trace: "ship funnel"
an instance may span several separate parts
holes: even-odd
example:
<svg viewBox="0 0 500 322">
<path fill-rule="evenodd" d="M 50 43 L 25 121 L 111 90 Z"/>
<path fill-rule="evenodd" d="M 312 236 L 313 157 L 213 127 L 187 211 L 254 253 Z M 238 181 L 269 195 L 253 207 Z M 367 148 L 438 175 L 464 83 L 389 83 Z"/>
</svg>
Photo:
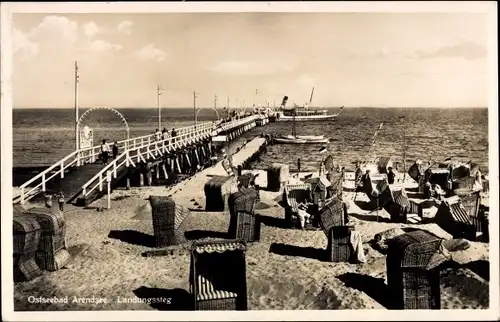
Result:
<svg viewBox="0 0 500 322">
<path fill-rule="evenodd" d="M 284 108 L 288 100 L 288 96 L 284 96 L 282 101 L 281 106 Z"/>
</svg>

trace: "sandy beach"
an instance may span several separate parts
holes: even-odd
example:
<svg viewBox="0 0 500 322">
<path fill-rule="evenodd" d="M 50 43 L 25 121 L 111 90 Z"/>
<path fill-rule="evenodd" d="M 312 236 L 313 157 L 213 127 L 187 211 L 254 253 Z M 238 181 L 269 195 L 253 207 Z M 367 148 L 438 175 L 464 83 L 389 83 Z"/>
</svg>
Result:
<svg viewBox="0 0 500 322">
<path fill-rule="evenodd" d="M 145 257 L 144 252 L 154 250 L 154 243 L 151 208 L 147 199 L 150 195 L 172 195 L 177 202 L 189 208 L 191 213 L 186 222 L 186 236 L 188 240 L 215 238 L 226 238 L 229 222 L 229 212 L 205 212 L 203 186 L 210 176 L 221 173 L 222 169 L 219 163 L 170 188 L 161 186 L 114 190 L 111 196 L 112 208 L 106 209 L 106 199 L 97 200 L 85 209 L 68 205 L 64 212 L 67 224 L 66 242 L 73 259 L 65 268 L 55 272 L 44 272 L 43 276 L 29 282 L 15 284 L 15 310 L 189 310 L 189 243 L 169 248 L 169 255 Z M 361 234 L 367 262 L 362 264 L 334 263 L 323 261 L 322 255 L 328 241 L 321 230 L 316 231 L 281 228 L 285 210 L 279 205 L 281 192 L 261 191 L 261 199 L 255 212 L 264 217 L 260 242 L 248 244 L 246 254 L 249 310 L 332 309 L 389 309 L 391 304 L 386 293 L 386 256 L 373 248 L 370 243 L 375 234 L 394 228 L 414 227 L 427 230 L 446 240 L 453 238 L 435 224 L 408 225 L 389 222 L 389 215 L 384 211 L 370 212 L 360 209 L 353 201 L 351 174 L 347 173 L 343 198 L 349 203 L 349 219 Z M 453 262 L 441 272 L 441 305 L 443 309 L 489 308 L 489 277 L 483 271 L 489 267 L 489 244 L 471 241 L 469 249 L 452 253 Z M 34 297 L 68 298 L 67 303 L 31 303 Z M 259 175 L 256 183 L 263 188 L 268 184 L 265 171 L 255 170 Z M 140 298 L 171 298 L 171 303 L 148 303 Z M 367 197 L 358 192 L 357 201 Z M 436 209 L 432 209 L 427 215 L 432 217 Z"/>
</svg>

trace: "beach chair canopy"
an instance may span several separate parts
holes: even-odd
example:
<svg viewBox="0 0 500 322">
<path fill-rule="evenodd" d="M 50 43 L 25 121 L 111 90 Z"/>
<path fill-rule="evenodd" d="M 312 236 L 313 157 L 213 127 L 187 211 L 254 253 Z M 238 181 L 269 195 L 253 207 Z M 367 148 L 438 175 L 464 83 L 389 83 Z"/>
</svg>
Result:
<svg viewBox="0 0 500 322">
<path fill-rule="evenodd" d="M 419 177 L 424 175 L 424 168 L 422 164 L 420 163 L 415 163 L 409 168 L 408 173 L 408 174 L 413 180 L 418 181 L 418 179 Z"/>
<path fill-rule="evenodd" d="M 451 220 L 458 223 L 464 223 L 462 224 L 472 225 L 472 221 L 466 209 L 462 203 L 459 196 L 453 196 L 448 198 L 443 201 L 438 209 L 436 216 L 438 220 L 442 219 L 443 220 Z"/>
<path fill-rule="evenodd" d="M 325 204 L 321 211 L 319 215 L 319 221 L 320 225 L 324 232 L 327 237 L 329 236 L 330 230 L 333 227 L 339 226 L 343 226 L 346 224 L 345 219 L 345 204 L 339 198 L 334 196 L 330 201 Z"/>
<path fill-rule="evenodd" d="M 404 188 L 401 188 L 401 189 L 393 191 L 392 193 L 393 195 L 394 203 L 402 207 L 407 207 L 405 208 L 410 209 L 410 202 L 406 192 Z"/>
<path fill-rule="evenodd" d="M 388 249 L 387 258 L 388 266 L 390 263 L 407 268 L 419 268 L 426 269 L 430 263 L 435 264 L 431 262 L 434 256 L 439 250 L 442 243 L 442 239 L 424 230 L 416 230 L 394 237 L 388 241 Z"/>
</svg>

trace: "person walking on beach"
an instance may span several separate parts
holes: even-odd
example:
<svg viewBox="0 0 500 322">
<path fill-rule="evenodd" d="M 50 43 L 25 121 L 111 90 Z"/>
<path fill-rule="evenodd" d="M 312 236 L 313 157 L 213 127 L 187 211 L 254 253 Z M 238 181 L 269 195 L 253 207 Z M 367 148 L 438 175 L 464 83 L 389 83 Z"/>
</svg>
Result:
<svg viewBox="0 0 500 322">
<path fill-rule="evenodd" d="M 105 138 L 103 141 L 102 139 L 101 149 L 101 153 L 104 166 L 108 164 L 108 158 L 109 148 L 107 144 Z"/>
<path fill-rule="evenodd" d="M 60 191 L 58 197 L 59 210 L 62 211 L 64 210 L 64 207 L 65 199 L 62 191 Z"/>
<path fill-rule="evenodd" d="M 119 149 L 117 142 L 115 141 L 112 148 L 113 159 L 116 159 L 118 155 Z"/>
</svg>

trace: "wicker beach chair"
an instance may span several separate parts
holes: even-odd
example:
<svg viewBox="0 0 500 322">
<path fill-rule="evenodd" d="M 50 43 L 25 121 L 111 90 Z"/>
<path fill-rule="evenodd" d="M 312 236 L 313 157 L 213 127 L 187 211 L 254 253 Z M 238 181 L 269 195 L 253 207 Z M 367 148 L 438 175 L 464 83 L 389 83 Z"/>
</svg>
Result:
<svg viewBox="0 0 500 322">
<path fill-rule="evenodd" d="M 227 205 L 228 198 L 231 192 L 231 189 L 234 184 L 234 176 L 214 176 L 204 185 L 204 189 L 206 200 L 205 211 L 226 211 L 228 203 Z"/>
<path fill-rule="evenodd" d="M 331 184 L 327 189 L 328 194 L 327 195 L 328 198 L 335 196 L 342 200 L 343 196 L 343 182 L 342 173 L 339 173 L 331 171 L 327 173 L 327 179 Z"/>
<path fill-rule="evenodd" d="M 251 173 L 246 173 L 238 177 L 238 182 L 240 187 L 247 188 L 251 187 L 251 186 L 255 185 L 255 178 L 258 176 Z"/>
<path fill-rule="evenodd" d="M 306 203 L 310 201 L 311 193 L 311 188 L 310 184 L 306 184 L 290 185 L 286 185 L 283 192 L 283 199 L 285 202 L 285 221 L 293 226 L 297 226 L 298 222 L 294 224 L 294 220 L 298 215 L 298 207 L 300 203 Z"/>
<path fill-rule="evenodd" d="M 319 215 L 319 223 L 328 240 L 327 251 L 327 259 L 333 262 L 346 262 L 350 261 L 352 253 L 352 247 L 350 243 L 350 234 L 354 227 L 345 225 L 347 224 L 346 212 L 347 214 L 346 205 L 339 199 L 333 196 L 333 199 L 325 205 Z"/>
<path fill-rule="evenodd" d="M 35 254 L 39 245 L 41 237 L 41 227 L 35 218 L 29 216 L 19 215 L 13 216 L 13 262 L 14 282 L 29 281 L 43 274 L 35 260 Z"/>
<path fill-rule="evenodd" d="M 388 168 L 391 167 L 392 167 L 392 157 L 388 156 L 390 157 L 379 157 L 377 160 L 377 169 L 379 173 L 383 174 L 387 174 L 388 172 Z"/>
<path fill-rule="evenodd" d="M 247 241 L 248 242 L 258 241 L 260 238 L 260 219 L 258 215 L 254 214 L 254 210 L 257 200 L 258 195 L 256 190 L 249 188 L 242 191 L 236 192 L 230 195 L 228 201 L 230 213 L 230 220 L 228 234 L 230 238 Z"/>
<path fill-rule="evenodd" d="M 246 246 L 244 241 L 227 240 L 223 241 L 194 242 L 191 251 L 190 275 L 189 279 L 190 283 L 190 291 L 194 300 L 195 310 L 247 310 L 246 260 L 245 258 Z"/>
<path fill-rule="evenodd" d="M 408 173 L 408 175 L 414 180 L 417 182 L 419 182 L 419 178 L 423 176 L 424 176 L 424 170 L 422 164 L 415 163 L 409 168 Z"/>
<path fill-rule="evenodd" d="M 363 184 L 365 194 L 367 195 L 373 205 L 380 207 L 384 207 L 385 205 L 390 203 L 394 201 L 393 195 L 387 180 L 384 176 L 377 175 L 372 177 L 365 181 L 364 186 Z"/>
<path fill-rule="evenodd" d="M 279 191 L 282 184 L 288 181 L 289 175 L 289 166 L 285 164 L 281 164 L 273 163 L 267 170 L 267 186 L 268 190 L 273 191 Z"/>
<path fill-rule="evenodd" d="M 388 248 L 386 261 L 387 273 L 387 281 L 388 287 L 392 296 L 391 299 L 395 309 L 440 309 L 440 286 L 438 265 L 447 259 L 439 254 L 442 240 L 434 235 L 422 230 L 417 230 L 393 238 L 388 241 Z"/>
<path fill-rule="evenodd" d="M 396 190 L 392 192 L 393 197 L 394 201 L 387 203 L 384 207 L 390 215 L 391 221 L 396 222 L 406 223 L 407 219 L 407 214 L 410 213 L 411 205 L 405 190 L 404 188 L 399 189 L 401 190 Z"/>
<path fill-rule="evenodd" d="M 450 177 L 450 173 L 449 169 L 445 168 L 431 168 L 429 169 L 428 170 L 428 178 L 430 183 L 433 184 L 438 184 L 443 190 L 447 191 L 449 187 L 448 186 L 448 181 Z"/>
<path fill-rule="evenodd" d="M 453 181 L 459 179 L 467 177 L 469 177 L 471 172 L 471 169 L 469 165 L 461 163 L 456 163 L 458 164 L 454 164 L 450 165 L 450 175 Z"/>
<path fill-rule="evenodd" d="M 434 222 L 440 226 L 444 230 L 451 234 L 455 238 L 464 238 L 472 241 L 476 241 L 476 228 L 464 205 L 461 201 L 459 196 L 454 196 L 444 200 L 441 203 L 434 218 Z"/>
<path fill-rule="evenodd" d="M 453 190 L 472 190 L 476 182 L 476 178 L 474 177 L 466 176 L 468 177 L 462 177 L 453 181 L 452 188 Z M 455 191 L 452 193 L 456 194 L 456 192 Z"/>
<path fill-rule="evenodd" d="M 69 261 L 71 257 L 66 248 L 66 243 L 65 239 L 66 231 L 66 225 L 64 216 L 62 210 L 51 208 L 32 208 L 25 211 L 23 215 L 29 216 L 35 218 L 38 222 L 41 228 L 41 239 L 35 257 L 37 263 L 41 269 L 51 271 L 56 271 L 64 267 Z"/>
<path fill-rule="evenodd" d="M 178 245 L 186 242 L 184 234 L 186 220 L 190 213 L 188 209 L 176 204 L 172 198 L 165 196 L 150 196 L 149 198 L 152 210 L 153 225 L 156 247 L 164 247 L 174 245 Z"/>
</svg>

